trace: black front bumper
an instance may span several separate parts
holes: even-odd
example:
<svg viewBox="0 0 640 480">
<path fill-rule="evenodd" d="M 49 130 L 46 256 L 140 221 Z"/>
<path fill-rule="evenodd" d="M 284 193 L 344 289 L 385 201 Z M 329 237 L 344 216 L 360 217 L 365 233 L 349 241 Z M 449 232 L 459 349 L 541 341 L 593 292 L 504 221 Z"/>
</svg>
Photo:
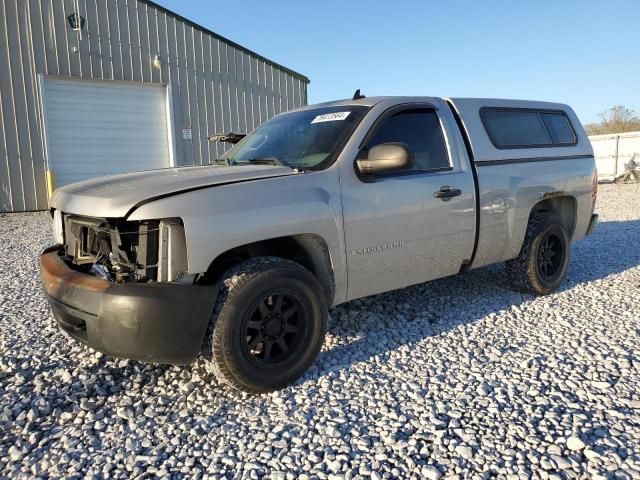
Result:
<svg viewBox="0 0 640 480">
<path fill-rule="evenodd" d="M 69 267 L 60 256 L 60 248 L 56 246 L 45 250 L 40 257 L 41 279 L 55 318 L 60 328 L 79 341 L 99 351 L 113 356 L 151 362 L 175 364 L 188 364 L 195 360 L 199 353 L 217 295 L 216 287 L 173 283 L 126 283 L 118 284 L 76 271 Z"/>
</svg>

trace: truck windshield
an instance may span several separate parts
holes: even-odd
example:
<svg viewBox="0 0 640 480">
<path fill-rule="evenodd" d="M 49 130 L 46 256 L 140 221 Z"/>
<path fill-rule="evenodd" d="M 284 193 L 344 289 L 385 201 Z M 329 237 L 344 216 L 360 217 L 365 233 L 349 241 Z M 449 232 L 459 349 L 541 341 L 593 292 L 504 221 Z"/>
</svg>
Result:
<svg viewBox="0 0 640 480">
<path fill-rule="evenodd" d="M 369 108 L 364 106 L 331 106 L 281 114 L 266 122 L 244 138 L 221 158 L 231 165 L 250 163 L 272 163 L 276 165 L 283 165 L 303 170 L 327 168 L 335 159 L 346 141 Z"/>
</svg>

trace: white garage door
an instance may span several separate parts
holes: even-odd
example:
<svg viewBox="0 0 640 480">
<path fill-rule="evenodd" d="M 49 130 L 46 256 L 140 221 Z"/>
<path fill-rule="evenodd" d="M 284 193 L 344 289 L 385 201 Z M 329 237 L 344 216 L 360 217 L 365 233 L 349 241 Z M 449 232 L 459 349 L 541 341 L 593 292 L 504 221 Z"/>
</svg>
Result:
<svg viewBox="0 0 640 480">
<path fill-rule="evenodd" d="M 171 166 L 171 154 L 167 125 L 166 88 L 162 86 L 94 81 L 78 81 L 59 79 L 45 79 L 44 84 L 45 133 L 47 138 L 47 149 L 49 169 L 53 171 L 56 187 L 94 177 L 118 173 L 166 167 Z"/>
</svg>

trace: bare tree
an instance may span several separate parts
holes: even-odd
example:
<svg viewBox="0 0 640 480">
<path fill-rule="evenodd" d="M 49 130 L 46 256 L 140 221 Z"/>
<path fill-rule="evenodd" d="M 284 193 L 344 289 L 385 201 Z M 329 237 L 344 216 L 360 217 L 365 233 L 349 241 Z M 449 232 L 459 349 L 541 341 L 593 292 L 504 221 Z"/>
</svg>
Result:
<svg viewBox="0 0 640 480">
<path fill-rule="evenodd" d="M 599 114 L 600 119 L 600 123 L 589 124 L 584 127 L 589 135 L 616 133 L 621 133 L 640 130 L 640 119 L 633 110 L 621 105 L 617 105 Z"/>
</svg>

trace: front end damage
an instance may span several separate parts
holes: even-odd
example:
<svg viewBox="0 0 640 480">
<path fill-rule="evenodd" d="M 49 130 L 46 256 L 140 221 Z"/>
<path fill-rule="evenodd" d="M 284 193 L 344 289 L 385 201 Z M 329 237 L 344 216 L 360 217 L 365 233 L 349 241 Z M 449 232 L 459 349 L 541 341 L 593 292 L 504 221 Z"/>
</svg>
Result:
<svg viewBox="0 0 640 480">
<path fill-rule="evenodd" d="M 97 276 L 117 283 L 134 282 L 138 283 L 175 281 L 185 276 L 187 269 L 187 259 L 184 228 L 179 219 L 155 220 L 129 222 L 124 220 L 91 218 L 62 214 L 54 220 L 62 223 L 62 242 L 65 255 L 78 271 Z"/>
<path fill-rule="evenodd" d="M 179 219 L 157 220 L 130 222 L 122 220 L 82 217 L 54 212 L 54 234 L 59 244 L 44 251 L 40 259 L 42 283 L 55 317 L 61 329 L 76 339 L 100 351 L 118 357 L 163 363 L 182 364 L 190 363 L 197 357 L 216 298 L 215 287 L 195 284 L 193 276 L 187 274 L 187 255 L 183 225 Z"/>
</svg>

